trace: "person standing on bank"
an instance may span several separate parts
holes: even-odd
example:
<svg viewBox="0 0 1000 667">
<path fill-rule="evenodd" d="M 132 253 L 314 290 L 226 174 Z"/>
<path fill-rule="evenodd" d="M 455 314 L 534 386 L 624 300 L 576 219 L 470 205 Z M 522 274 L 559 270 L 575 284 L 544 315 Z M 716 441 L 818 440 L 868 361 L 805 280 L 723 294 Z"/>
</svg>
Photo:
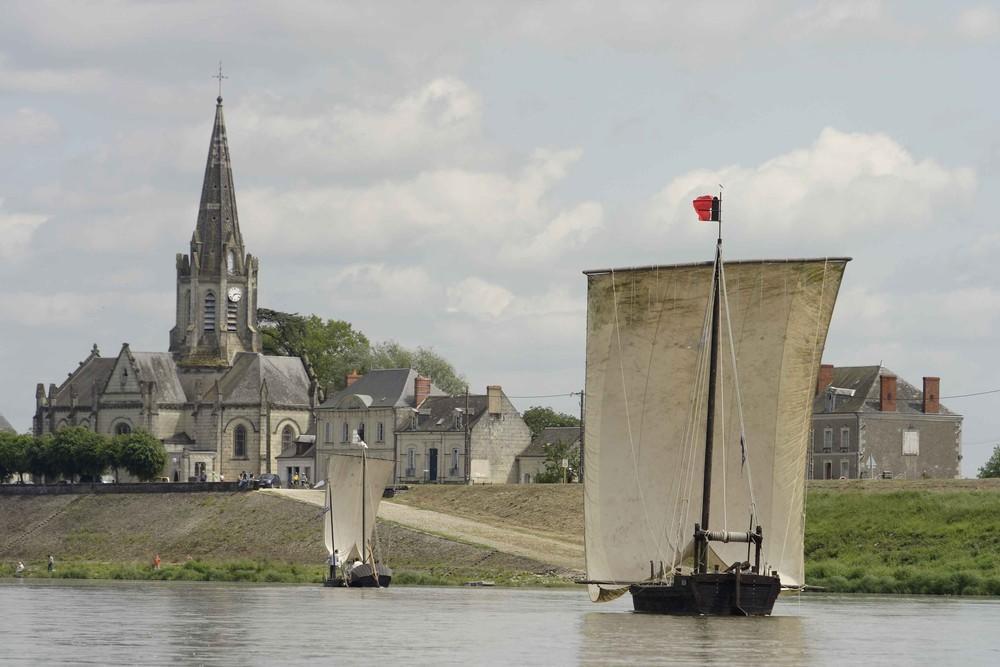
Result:
<svg viewBox="0 0 1000 667">
<path fill-rule="evenodd" d="M 50 573 L 54 571 L 54 556 L 50 554 L 49 556 L 48 554 L 48 563 L 47 568 Z"/>
</svg>

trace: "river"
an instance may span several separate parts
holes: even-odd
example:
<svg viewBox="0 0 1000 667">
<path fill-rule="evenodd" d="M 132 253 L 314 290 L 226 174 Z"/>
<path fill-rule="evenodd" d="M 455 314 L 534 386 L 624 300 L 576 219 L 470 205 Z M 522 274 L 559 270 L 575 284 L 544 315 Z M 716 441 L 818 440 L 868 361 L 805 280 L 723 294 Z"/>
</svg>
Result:
<svg viewBox="0 0 1000 667">
<path fill-rule="evenodd" d="M 4 664 L 283 664 L 519 664 L 645 665 L 658 664 L 723 665 L 1000 665 L 1000 600 L 965 598 L 812 595 L 781 597 L 770 618 L 679 618 L 632 614 L 628 597 L 601 605 L 591 604 L 584 590 L 401 587 L 383 590 L 326 589 L 319 586 L 262 585 L 171 582 L 87 582 L 0 580 L 0 661 Z"/>
</svg>

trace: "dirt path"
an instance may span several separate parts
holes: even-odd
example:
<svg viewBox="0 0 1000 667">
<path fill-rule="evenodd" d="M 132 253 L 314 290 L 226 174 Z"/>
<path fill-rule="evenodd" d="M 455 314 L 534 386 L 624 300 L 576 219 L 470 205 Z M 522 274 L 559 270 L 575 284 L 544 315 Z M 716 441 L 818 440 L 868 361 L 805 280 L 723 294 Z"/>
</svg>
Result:
<svg viewBox="0 0 1000 667">
<path fill-rule="evenodd" d="M 561 567 L 582 571 L 584 567 L 583 546 L 545 536 L 536 535 L 529 531 L 500 527 L 439 512 L 414 508 L 384 499 L 379 508 L 378 517 L 412 529 L 451 539 L 470 543 Z M 323 491 L 284 489 L 264 491 L 321 507 L 324 503 Z"/>
</svg>

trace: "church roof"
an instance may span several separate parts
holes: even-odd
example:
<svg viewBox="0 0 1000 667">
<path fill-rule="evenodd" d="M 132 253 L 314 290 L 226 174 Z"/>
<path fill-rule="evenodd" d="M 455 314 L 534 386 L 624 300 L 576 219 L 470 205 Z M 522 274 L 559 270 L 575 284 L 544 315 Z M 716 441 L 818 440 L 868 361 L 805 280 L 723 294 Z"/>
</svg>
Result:
<svg viewBox="0 0 1000 667">
<path fill-rule="evenodd" d="M 200 243 L 197 259 L 201 273 L 219 275 L 227 260 L 223 255 L 223 244 L 228 244 L 238 257 L 243 258 L 243 241 L 239 226 L 231 162 L 223 113 L 222 96 L 217 99 L 215 119 L 205 171 L 197 223 L 191 250 L 195 250 L 195 243 Z"/>
<path fill-rule="evenodd" d="M 90 406 L 95 383 L 99 393 L 103 391 L 116 363 L 116 359 L 101 357 L 91 354 L 67 379 L 56 391 L 55 397 L 51 402 L 51 407 L 71 407 L 71 399 L 74 389 L 80 406 Z"/>
<path fill-rule="evenodd" d="M 144 382 L 155 382 L 155 389 L 154 402 L 168 404 L 180 404 L 188 401 L 178 376 L 175 361 L 170 353 L 154 352 L 132 352 L 132 356 L 139 371 L 139 377 Z"/>
<path fill-rule="evenodd" d="M 257 403 L 260 399 L 261 387 L 266 383 L 269 402 L 274 404 L 310 406 L 310 380 L 301 359 L 297 357 L 273 356 L 254 353 L 241 352 L 236 355 L 232 367 L 219 381 L 222 403 L 239 404 Z M 214 388 L 206 398 L 215 399 Z"/>
<path fill-rule="evenodd" d="M 16 432 L 16 431 L 6 418 L 0 413 L 0 432 Z"/>
</svg>

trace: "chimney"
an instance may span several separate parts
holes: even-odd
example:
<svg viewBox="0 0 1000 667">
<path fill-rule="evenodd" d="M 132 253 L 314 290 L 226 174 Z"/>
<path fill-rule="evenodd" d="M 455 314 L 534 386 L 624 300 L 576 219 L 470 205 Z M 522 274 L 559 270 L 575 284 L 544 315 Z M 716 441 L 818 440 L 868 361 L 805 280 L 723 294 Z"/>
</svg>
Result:
<svg viewBox="0 0 1000 667">
<path fill-rule="evenodd" d="M 939 393 L 940 378 L 925 376 L 923 379 L 923 413 L 934 414 L 939 413 L 940 408 Z"/>
<path fill-rule="evenodd" d="M 419 407 L 424 400 L 429 396 L 431 389 L 431 382 L 430 378 L 425 377 L 418 375 L 414 381 L 414 388 L 415 400 L 414 407 Z"/>
<path fill-rule="evenodd" d="M 887 412 L 896 412 L 896 376 L 892 375 L 882 375 L 880 378 L 880 411 Z"/>
<path fill-rule="evenodd" d="M 488 411 L 490 415 L 500 415 L 502 411 L 502 402 L 501 397 L 502 393 L 502 389 L 500 385 L 491 385 L 487 387 Z"/>
<path fill-rule="evenodd" d="M 817 378 L 816 393 L 817 396 L 824 392 L 824 390 L 832 384 L 834 365 L 830 364 L 821 364 Z"/>
<path fill-rule="evenodd" d="M 346 377 L 346 387 L 350 387 L 352 385 L 363 376 L 358 373 L 356 369 L 350 372 Z"/>
</svg>

